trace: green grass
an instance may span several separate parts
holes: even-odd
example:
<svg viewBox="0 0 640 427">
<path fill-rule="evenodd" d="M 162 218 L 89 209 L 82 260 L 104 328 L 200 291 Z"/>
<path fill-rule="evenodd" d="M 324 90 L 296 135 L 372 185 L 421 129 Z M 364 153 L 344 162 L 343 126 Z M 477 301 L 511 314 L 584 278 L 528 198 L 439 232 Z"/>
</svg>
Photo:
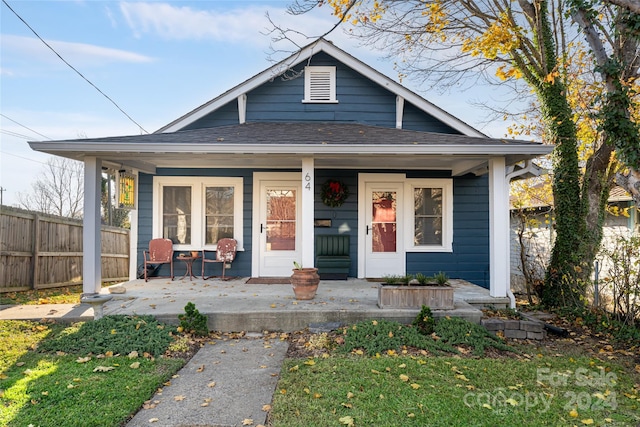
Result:
<svg viewBox="0 0 640 427">
<path fill-rule="evenodd" d="M 605 363 L 593 359 L 544 356 L 527 359 L 464 359 L 452 357 L 434 357 L 388 356 L 372 357 L 348 355 L 335 355 L 325 359 L 287 360 L 281 372 L 281 378 L 276 390 L 270 419 L 274 427 L 290 426 L 331 425 L 378 426 L 494 426 L 498 425 L 561 426 L 583 425 L 592 419 L 594 425 L 637 425 L 640 421 L 638 391 L 633 389 L 633 381 L 615 361 Z M 570 413 L 577 409 L 576 418 Z"/>
<path fill-rule="evenodd" d="M 79 357 L 87 357 L 87 351 L 75 349 L 70 345 L 59 345 L 65 342 L 61 337 L 67 337 L 71 339 L 82 330 L 82 324 L 69 327 L 53 324 L 42 324 L 35 322 L 0 321 L 0 426 L 63 426 L 68 427 L 100 426 L 111 427 L 120 425 L 139 409 L 143 403 L 151 397 L 154 391 L 184 364 L 184 360 L 149 356 L 145 357 L 128 358 L 128 353 L 113 357 L 106 357 L 109 353 L 102 354 L 100 359 L 94 352 L 90 360 L 82 361 Z M 109 348 L 109 339 L 119 339 L 117 329 L 115 334 L 98 332 L 102 337 L 101 341 Z M 65 353 L 45 353 L 33 350 L 37 347 L 46 348 L 49 343 L 58 343 L 52 347 Z M 128 325 L 135 330 L 140 318 L 131 318 Z M 158 333 L 169 334 L 169 328 L 157 329 Z M 99 367 L 114 368 L 104 372 L 95 369 Z M 121 331 L 127 329 L 121 321 Z"/>
</svg>

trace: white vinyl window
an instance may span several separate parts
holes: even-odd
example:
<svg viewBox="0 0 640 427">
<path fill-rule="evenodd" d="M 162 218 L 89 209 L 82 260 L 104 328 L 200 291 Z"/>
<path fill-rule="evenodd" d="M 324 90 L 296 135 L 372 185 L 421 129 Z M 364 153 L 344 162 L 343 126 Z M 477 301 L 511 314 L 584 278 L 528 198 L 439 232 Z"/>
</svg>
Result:
<svg viewBox="0 0 640 427">
<path fill-rule="evenodd" d="M 214 249 L 219 239 L 229 237 L 238 241 L 238 248 L 242 248 L 243 224 L 243 182 L 242 178 L 226 177 L 154 177 L 153 206 L 153 236 L 171 239 L 174 243 L 174 250 L 185 250 Z"/>
<path fill-rule="evenodd" d="M 407 238 L 407 250 L 411 252 L 451 252 L 453 237 L 453 185 L 450 179 L 408 179 L 405 185 L 406 202 L 405 211 L 407 217 L 405 234 Z"/>
<path fill-rule="evenodd" d="M 338 102 L 336 98 L 336 67 L 332 66 L 307 66 L 304 71 L 305 83 L 305 91 L 304 98 L 302 102 L 307 103 L 334 103 Z"/>
</svg>

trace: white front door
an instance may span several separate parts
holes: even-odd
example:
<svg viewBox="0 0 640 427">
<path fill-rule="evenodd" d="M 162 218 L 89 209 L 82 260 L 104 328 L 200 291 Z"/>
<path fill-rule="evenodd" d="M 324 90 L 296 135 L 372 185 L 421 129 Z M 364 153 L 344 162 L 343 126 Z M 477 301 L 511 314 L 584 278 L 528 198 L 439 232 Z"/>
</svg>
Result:
<svg viewBox="0 0 640 427">
<path fill-rule="evenodd" d="M 301 216 L 301 183 L 299 176 L 294 180 L 275 180 L 259 179 L 258 193 L 254 195 L 254 202 L 258 204 L 254 211 L 257 215 L 258 223 L 254 222 L 254 246 L 257 250 L 257 263 L 258 271 L 252 273 L 261 277 L 279 277 L 290 276 L 294 267 L 293 261 L 301 262 L 300 220 Z"/>
<path fill-rule="evenodd" d="M 402 182 L 366 182 L 364 186 L 364 218 L 365 224 L 361 231 L 365 233 L 364 276 L 371 278 L 378 278 L 388 275 L 404 275 L 406 271 L 403 235 L 403 190 L 404 186 Z"/>
</svg>

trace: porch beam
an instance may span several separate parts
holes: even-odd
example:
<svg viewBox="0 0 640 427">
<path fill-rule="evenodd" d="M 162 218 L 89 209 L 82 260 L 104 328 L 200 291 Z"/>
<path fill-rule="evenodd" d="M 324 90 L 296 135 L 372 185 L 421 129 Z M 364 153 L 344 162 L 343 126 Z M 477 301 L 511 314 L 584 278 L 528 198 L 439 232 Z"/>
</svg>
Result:
<svg viewBox="0 0 640 427">
<path fill-rule="evenodd" d="M 302 160 L 302 184 L 301 207 L 301 221 L 302 261 L 303 267 L 313 267 L 315 262 L 314 255 L 314 191 L 315 187 L 314 182 L 314 157 L 304 157 Z"/>
<path fill-rule="evenodd" d="M 494 157 L 489 160 L 489 222 L 490 266 L 490 296 L 495 297 L 506 297 L 510 284 L 510 265 L 509 240 L 510 234 L 508 187 L 506 175 L 505 157 Z"/>
<path fill-rule="evenodd" d="M 101 289 L 101 217 L 100 212 L 102 165 L 101 159 L 87 155 L 84 160 L 84 197 L 83 220 L 83 294 L 87 295 L 99 293 Z"/>
</svg>

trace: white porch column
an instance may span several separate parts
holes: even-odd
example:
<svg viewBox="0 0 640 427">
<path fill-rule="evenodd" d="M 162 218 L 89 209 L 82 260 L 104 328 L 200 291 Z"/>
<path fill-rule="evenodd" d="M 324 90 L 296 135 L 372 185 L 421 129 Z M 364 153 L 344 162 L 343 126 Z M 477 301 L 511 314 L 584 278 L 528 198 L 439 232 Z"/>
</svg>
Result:
<svg viewBox="0 0 640 427">
<path fill-rule="evenodd" d="M 302 246 L 302 267 L 314 267 L 314 211 L 314 159 L 311 157 L 306 157 L 302 159 L 302 187 L 301 204 L 302 208 L 300 225 Z"/>
<path fill-rule="evenodd" d="M 490 296 L 495 297 L 506 297 L 510 282 L 509 229 L 510 231 L 509 212 L 508 183 L 505 175 L 506 171 L 504 156 L 489 159 L 489 211 L 490 215 L 489 222 L 490 258 Z"/>
<path fill-rule="evenodd" d="M 99 293 L 101 288 L 101 214 L 100 210 L 102 167 L 102 161 L 95 157 L 86 157 L 84 161 L 84 198 L 83 221 L 83 294 L 90 294 Z"/>
<path fill-rule="evenodd" d="M 136 178 L 135 192 L 134 196 L 136 201 L 136 206 L 135 210 L 130 211 L 129 218 L 130 222 L 129 241 L 130 246 L 129 251 L 129 280 L 133 280 L 137 279 L 138 251 L 138 234 L 139 212 L 138 205 L 139 173 L 136 169 L 132 171 Z"/>
</svg>

